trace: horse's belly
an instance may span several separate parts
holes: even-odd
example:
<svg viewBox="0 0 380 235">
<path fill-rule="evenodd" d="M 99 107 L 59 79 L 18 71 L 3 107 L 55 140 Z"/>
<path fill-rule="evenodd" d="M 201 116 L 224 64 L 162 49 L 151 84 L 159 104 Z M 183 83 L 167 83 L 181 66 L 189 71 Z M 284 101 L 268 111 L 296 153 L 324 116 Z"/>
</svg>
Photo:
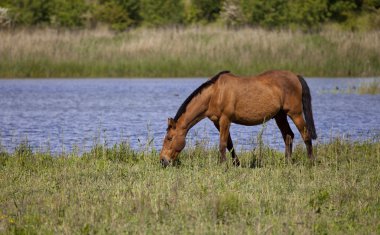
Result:
<svg viewBox="0 0 380 235">
<path fill-rule="evenodd" d="M 268 114 L 265 115 L 255 114 L 247 116 L 245 115 L 236 115 L 232 122 L 238 124 L 250 126 L 251 125 L 258 125 L 270 120 L 271 119 L 272 119 L 277 112 Z"/>
<path fill-rule="evenodd" d="M 235 110 L 235 114 L 233 120 L 231 120 L 235 123 L 245 125 L 256 125 L 261 124 L 271 119 L 278 113 L 280 109 L 280 105 L 274 104 L 270 102 L 268 103 L 262 103 L 253 105 L 237 106 L 236 106 Z"/>
</svg>

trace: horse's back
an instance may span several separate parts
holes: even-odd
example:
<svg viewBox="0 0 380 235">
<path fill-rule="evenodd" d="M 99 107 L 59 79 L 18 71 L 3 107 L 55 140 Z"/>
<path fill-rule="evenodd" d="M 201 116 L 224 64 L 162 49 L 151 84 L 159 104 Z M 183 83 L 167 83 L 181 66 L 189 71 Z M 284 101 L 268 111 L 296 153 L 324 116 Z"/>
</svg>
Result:
<svg viewBox="0 0 380 235">
<path fill-rule="evenodd" d="M 299 81 L 298 76 L 292 72 L 283 70 L 270 70 L 255 76 L 245 77 L 241 77 L 228 73 L 221 76 L 220 80 L 224 87 L 230 91 L 243 96 L 252 93 L 267 95 L 279 96 L 285 98 L 287 98 L 283 96 L 288 96 L 293 95 L 298 97 L 296 98 L 300 98 L 302 94 L 302 87 Z"/>
<path fill-rule="evenodd" d="M 251 79 L 258 82 L 264 83 L 270 86 L 277 86 L 281 88 L 282 89 L 290 89 L 294 90 L 301 89 L 301 86 L 299 82 L 298 77 L 295 73 L 289 71 L 281 70 L 271 70 L 250 78 Z"/>
<path fill-rule="evenodd" d="M 233 74 L 228 73 L 221 75 L 219 80 L 223 83 L 237 83 L 237 86 L 242 85 L 246 86 L 247 85 L 253 86 L 255 85 L 278 86 L 284 88 L 300 89 L 301 87 L 298 79 L 298 75 L 292 72 L 284 70 L 270 70 L 254 76 L 237 76 Z"/>
<path fill-rule="evenodd" d="M 239 77 L 232 74 L 223 74 L 219 79 L 216 90 L 217 95 L 216 98 L 218 104 L 223 110 L 234 122 L 247 125 L 255 125 L 268 120 L 278 113 L 281 110 L 292 110 L 295 108 L 297 112 L 303 108 L 299 105 L 302 94 L 302 88 L 299 82 L 297 75 L 288 71 L 274 70 L 265 72 L 256 76 L 248 77 Z"/>
</svg>

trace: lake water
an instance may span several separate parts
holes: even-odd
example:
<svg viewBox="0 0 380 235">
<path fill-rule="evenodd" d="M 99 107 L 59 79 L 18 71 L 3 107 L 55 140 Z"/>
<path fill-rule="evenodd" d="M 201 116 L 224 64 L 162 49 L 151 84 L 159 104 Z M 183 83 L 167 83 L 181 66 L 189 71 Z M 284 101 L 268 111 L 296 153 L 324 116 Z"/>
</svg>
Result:
<svg viewBox="0 0 380 235">
<path fill-rule="evenodd" d="M 160 149 L 167 124 L 167 118 L 174 116 L 178 108 L 190 93 L 207 79 L 190 79 L 39 79 L 17 80 L 0 80 L 0 137 L 1 145 L 11 151 L 26 138 L 33 149 L 42 150 L 50 149 L 55 152 L 70 151 L 75 147 L 82 151 L 87 150 L 96 143 L 105 143 L 109 146 L 122 141 L 128 141 L 134 148 L 139 149 L 148 146 Z M 380 95 L 334 94 L 333 90 L 356 86 L 366 80 L 360 79 L 322 79 L 315 78 L 307 80 L 311 90 L 314 116 L 319 142 L 330 140 L 335 137 L 342 137 L 357 140 L 374 139 L 378 140 L 380 135 Z M 232 124 L 231 131 L 232 137 L 238 149 L 249 149 L 255 147 L 255 141 L 259 132 L 264 128 L 263 141 L 276 149 L 284 149 L 280 132 L 272 119 L 264 126 L 246 127 Z M 213 145 L 218 143 L 218 133 L 211 122 L 207 120 L 203 120 L 194 127 L 190 132 L 187 139 L 189 145 L 195 144 L 201 140 Z M 290 120 L 297 142 L 301 141 L 300 135 Z"/>
</svg>

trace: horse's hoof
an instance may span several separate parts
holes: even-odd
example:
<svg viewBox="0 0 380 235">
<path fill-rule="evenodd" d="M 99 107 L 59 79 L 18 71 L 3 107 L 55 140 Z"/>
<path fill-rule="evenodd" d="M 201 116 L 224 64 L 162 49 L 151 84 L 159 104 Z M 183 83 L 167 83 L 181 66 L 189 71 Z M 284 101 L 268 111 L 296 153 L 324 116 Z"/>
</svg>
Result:
<svg viewBox="0 0 380 235">
<path fill-rule="evenodd" d="M 238 160 L 237 158 L 233 160 L 233 166 L 238 167 L 240 166 L 240 163 L 239 158 Z"/>
</svg>

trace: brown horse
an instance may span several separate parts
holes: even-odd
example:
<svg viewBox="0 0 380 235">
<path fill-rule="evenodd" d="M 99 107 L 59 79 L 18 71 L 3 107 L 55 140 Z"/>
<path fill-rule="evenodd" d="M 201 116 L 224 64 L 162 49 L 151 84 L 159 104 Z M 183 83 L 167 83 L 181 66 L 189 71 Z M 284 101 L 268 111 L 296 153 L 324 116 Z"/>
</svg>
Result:
<svg viewBox="0 0 380 235">
<path fill-rule="evenodd" d="M 282 134 L 285 144 L 285 155 L 287 159 L 291 158 L 294 134 L 291 129 L 287 120 L 287 115 L 291 118 L 301 134 L 307 148 L 307 152 L 310 159 L 314 160 L 312 149 L 312 139 L 317 139 L 312 112 L 310 89 L 303 77 L 288 71 L 275 71 L 266 72 L 254 77 L 239 77 L 232 74 L 228 71 L 224 71 L 219 73 L 196 89 L 183 103 L 180 107 L 174 119 L 169 118 L 167 132 L 163 142 L 163 146 L 160 155 L 160 160 L 163 166 L 167 166 L 175 159 L 185 146 L 185 138 L 190 128 L 203 119 L 207 117 L 212 121 L 220 133 L 220 141 L 219 145 L 220 157 L 221 162 L 226 161 L 226 148 L 230 151 L 233 159 L 233 164 L 237 166 L 240 164 L 235 152 L 229 130 L 231 123 L 235 123 L 250 126 L 260 124 L 274 118 Z"/>
</svg>

